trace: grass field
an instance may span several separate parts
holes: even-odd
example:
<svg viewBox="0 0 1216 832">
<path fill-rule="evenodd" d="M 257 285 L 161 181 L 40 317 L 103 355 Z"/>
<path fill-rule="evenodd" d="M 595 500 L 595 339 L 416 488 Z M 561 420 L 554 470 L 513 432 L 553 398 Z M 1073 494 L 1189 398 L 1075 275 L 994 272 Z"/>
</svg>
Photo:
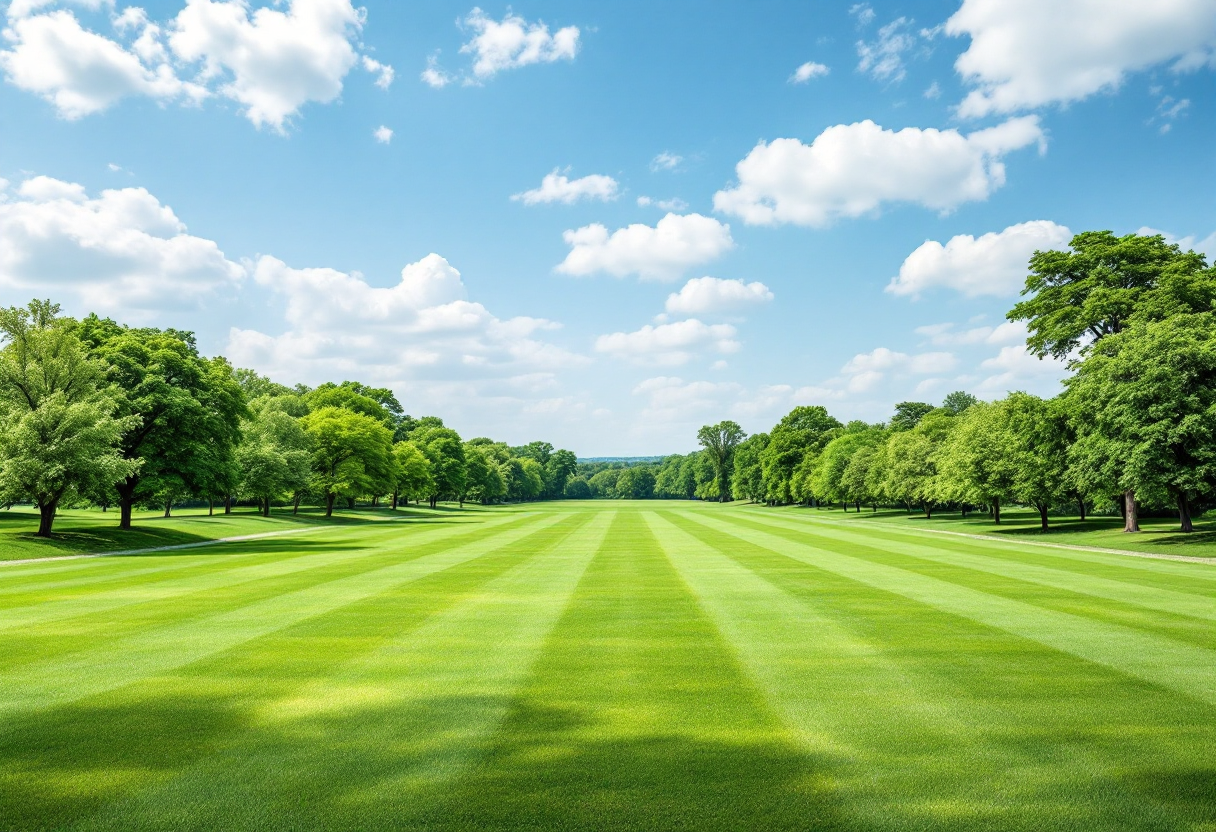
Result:
<svg viewBox="0 0 1216 832">
<path fill-rule="evenodd" d="M 603 501 L 411 514 L 389 521 L 357 517 L 338 524 L 234 517 L 235 535 L 312 523 L 303 533 L 152 554 L 0 566 L 0 828 L 19 830 L 574 830 L 1216 830 L 1216 566 L 922 533 L 910 524 L 815 512 L 685 503 Z M 76 534 L 90 535 L 87 518 L 75 518 Z M 194 538 L 227 536 L 197 526 Z"/>
</svg>

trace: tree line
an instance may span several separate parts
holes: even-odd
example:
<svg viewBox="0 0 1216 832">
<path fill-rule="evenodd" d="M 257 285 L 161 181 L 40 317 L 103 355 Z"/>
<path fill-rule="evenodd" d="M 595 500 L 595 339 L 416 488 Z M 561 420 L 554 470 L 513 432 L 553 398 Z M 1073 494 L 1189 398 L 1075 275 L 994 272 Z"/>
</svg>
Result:
<svg viewBox="0 0 1216 832">
<path fill-rule="evenodd" d="M 1063 393 L 1049 400 L 1018 391 L 996 401 L 982 402 L 966 392 L 951 393 L 940 406 L 904 401 L 886 423 L 839 422 L 822 407 L 797 407 L 768 432 L 747 436 L 730 420 L 702 428 L 698 437 L 712 469 L 716 499 L 744 499 L 772 504 L 807 503 L 853 506 L 905 505 L 931 515 L 935 509 L 986 510 L 998 524 L 1002 506 L 1012 503 L 1035 508 L 1046 530 L 1050 511 L 1071 508 L 1083 519 L 1094 506 L 1119 508 L 1126 532 L 1138 531 L 1141 511 L 1176 511 L 1182 531 L 1192 531 L 1194 515 L 1216 504 L 1216 272 L 1195 251 L 1185 251 L 1161 237 L 1098 231 L 1075 235 L 1066 251 L 1037 252 L 1031 257 L 1022 301 L 1009 310 L 1008 319 L 1027 323 L 1029 352 L 1068 361 Z"/>
<path fill-rule="evenodd" d="M 118 509 L 120 528 L 130 530 L 134 508 L 163 507 L 166 517 L 174 504 L 199 499 L 228 513 L 237 499 L 253 502 L 268 516 L 273 505 L 320 505 L 330 517 L 336 504 L 386 500 L 393 510 L 403 501 L 426 501 L 433 509 L 440 500 L 487 503 L 561 497 L 577 465 L 574 454 L 542 441 L 514 447 L 482 437 L 465 441 L 438 417 L 409 417 L 391 391 L 351 381 L 290 388 L 219 358 L 201 356 L 193 334 L 179 330 L 130 327 L 93 315 L 78 321 L 60 314 L 60 307 L 46 299 L 0 312 L 0 504 L 31 502 L 40 510 L 39 536 L 49 536 L 60 507 L 85 504 Z"/>
</svg>

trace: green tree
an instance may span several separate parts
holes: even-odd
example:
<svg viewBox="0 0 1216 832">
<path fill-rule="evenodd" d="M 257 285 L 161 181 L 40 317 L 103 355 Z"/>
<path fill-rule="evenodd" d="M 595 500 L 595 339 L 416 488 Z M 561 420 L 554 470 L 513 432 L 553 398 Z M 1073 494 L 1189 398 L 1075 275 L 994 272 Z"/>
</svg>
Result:
<svg viewBox="0 0 1216 832">
<path fill-rule="evenodd" d="M 905 401 L 897 404 L 895 412 L 888 425 L 894 431 L 905 431 L 914 429 L 926 415 L 936 409 L 933 405 L 922 402 Z"/>
<path fill-rule="evenodd" d="M 564 489 L 564 496 L 568 499 L 583 500 L 592 498 L 592 491 L 587 481 L 581 477 L 577 476 L 568 480 Z"/>
<path fill-rule="evenodd" d="M 94 356 L 105 362 L 120 417 L 135 417 L 138 424 L 123 435 L 120 451 L 129 461 L 142 460 L 142 464 L 116 485 L 120 515 L 120 528 L 130 529 L 133 505 L 153 499 L 165 482 L 180 480 L 188 490 L 201 491 L 207 489 L 221 464 L 229 464 L 240 438 L 240 424 L 249 414 L 240 385 L 227 361 L 201 358 L 192 334 L 175 330 L 132 329 L 92 315 L 82 321 L 78 330 Z"/>
<path fill-rule="evenodd" d="M 138 462 L 124 459 L 118 449 L 121 438 L 138 424 L 134 417 L 115 418 L 116 405 L 105 385 L 105 366 L 89 357 L 70 320 L 59 317 L 59 305 L 35 299 L 25 308 L 0 309 L 0 340 L 5 344 L 0 353 L 0 499 L 7 503 L 30 498 L 40 512 L 38 536 L 50 538 L 57 509 L 63 501 L 100 490 L 136 473 Z"/>
<path fill-rule="evenodd" d="M 879 444 L 882 439 L 880 434 L 872 437 L 869 443 L 862 445 L 853 453 L 840 477 L 840 488 L 846 500 L 854 503 L 860 512 L 860 506 L 863 502 L 870 503 L 875 511 L 877 510 L 877 498 L 868 485 L 869 473 Z"/>
<path fill-rule="evenodd" d="M 239 472 L 239 492 L 244 496 L 257 500 L 265 516 L 270 515 L 272 501 L 285 494 L 291 494 L 297 511 L 299 506 L 295 499 L 307 489 L 311 473 L 311 457 L 308 437 L 300 423 L 287 414 L 273 409 L 258 409 L 246 425 L 242 442 L 236 454 Z"/>
<path fill-rule="evenodd" d="M 393 445 L 394 469 L 395 478 L 391 506 L 393 510 L 397 510 L 401 496 L 407 499 L 419 499 L 435 492 L 430 461 L 411 441 L 398 441 Z"/>
<path fill-rule="evenodd" d="M 458 499 L 464 492 L 466 473 L 466 462 L 463 444 L 458 433 L 454 429 L 424 424 L 429 417 L 425 417 L 411 434 L 411 440 L 431 463 L 433 490 L 429 497 L 430 508 L 435 508 L 439 499 Z"/>
<path fill-rule="evenodd" d="M 752 435 L 738 445 L 735 452 L 734 472 L 731 481 L 731 490 L 735 499 L 745 499 L 755 502 L 764 501 L 766 494 L 761 457 L 762 452 L 768 446 L 769 436 L 766 432 Z"/>
<path fill-rule="evenodd" d="M 713 468 L 715 478 L 717 482 L 717 497 L 720 502 L 730 501 L 730 479 L 733 469 L 734 449 L 745 439 L 746 434 L 738 424 L 732 421 L 727 420 L 714 425 L 704 426 L 698 430 L 697 438 Z"/>
<path fill-rule="evenodd" d="M 973 395 L 964 391 L 954 391 L 946 396 L 941 406 L 942 409 L 956 416 L 961 414 L 980 401 Z"/>
<path fill-rule="evenodd" d="M 1216 297 L 1216 275 L 1206 268 L 1204 257 L 1192 251 L 1184 252 L 1159 235 L 1145 236 L 1134 234 L 1118 237 L 1108 231 L 1092 231 L 1074 235 L 1068 251 L 1038 251 L 1030 258 L 1030 271 L 1022 294 L 1027 298 L 1014 306 L 1007 316 L 1010 321 L 1026 321 L 1029 333 L 1027 346 L 1035 355 L 1065 358 L 1078 349 L 1124 330 L 1137 316 L 1157 321 L 1175 314 L 1210 310 Z"/>
<path fill-rule="evenodd" d="M 873 444 L 873 438 L 870 432 L 857 431 L 840 435 L 828 442 L 818 457 L 810 478 L 811 491 L 821 503 L 840 502 L 846 511 L 849 502 L 856 502 L 860 511 L 859 499 L 844 481 L 844 475 L 854 455 L 863 448 Z"/>
<path fill-rule="evenodd" d="M 817 454 L 842 424 L 829 415 L 826 409 L 820 406 L 801 406 L 795 408 L 772 429 L 768 443 L 760 454 L 767 499 L 777 502 L 790 502 L 793 497 L 792 482 L 795 470 L 808 453 Z"/>
<path fill-rule="evenodd" d="M 995 524 L 999 524 L 1002 502 L 1012 499 L 1014 492 L 1014 481 L 1017 464 L 1015 438 L 1010 429 L 1007 402 L 981 403 L 974 405 L 961 414 L 953 429 L 943 442 L 937 456 L 938 473 L 935 495 L 941 501 L 990 506 Z"/>
<path fill-rule="evenodd" d="M 502 498 L 505 494 L 505 485 L 499 465 L 493 457 L 489 446 L 466 442 L 465 447 L 466 471 L 464 499 L 474 500 L 483 504 L 490 504 Z"/>
<path fill-rule="evenodd" d="M 1177 505 L 1182 530 L 1192 530 L 1191 506 L 1198 496 L 1210 493 L 1216 481 L 1216 318 L 1210 313 L 1179 315 L 1160 321 L 1141 321 L 1096 343 L 1067 383 L 1070 408 L 1075 415 L 1077 439 L 1071 451 L 1073 462 L 1087 481 L 1097 484 L 1111 484 L 1129 494 L 1168 494 Z M 1125 531 L 1139 531 L 1136 502 L 1125 500 Z"/>
<path fill-rule="evenodd" d="M 883 491 L 892 498 L 909 506 L 920 505 L 927 518 L 931 517 L 934 493 L 934 480 L 936 473 L 933 442 L 926 433 L 914 430 L 893 433 L 886 442 L 887 460 Z"/>
<path fill-rule="evenodd" d="M 656 481 L 655 475 L 649 466 L 640 465 L 627 468 L 623 471 L 617 481 L 616 490 L 619 497 L 626 499 L 653 499 Z"/>
<path fill-rule="evenodd" d="M 612 498 L 617 497 L 617 483 L 623 470 L 610 468 L 599 471 L 590 478 L 589 483 L 595 497 Z"/>
<path fill-rule="evenodd" d="M 559 497 L 563 495 L 566 482 L 573 476 L 577 469 L 577 458 L 573 452 L 563 449 L 558 449 L 551 454 L 547 461 L 543 464 L 546 495 L 550 497 Z"/>
<path fill-rule="evenodd" d="M 393 475 L 392 433 L 381 420 L 340 407 L 327 406 L 314 411 L 301 420 L 301 425 L 310 441 L 312 461 L 312 489 L 324 498 L 327 517 L 331 516 L 336 498 L 340 496 L 351 497 L 375 491 Z"/>
<path fill-rule="evenodd" d="M 1051 402 L 1023 392 L 1015 392 L 1008 397 L 1006 407 L 1009 431 L 1014 440 L 1012 491 L 1018 501 L 1035 507 L 1039 511 L 1042 531 L 1048 531 L 1048 509 L 1069 493 L 1067 431 L 1061 410 Z"/>
</svg>

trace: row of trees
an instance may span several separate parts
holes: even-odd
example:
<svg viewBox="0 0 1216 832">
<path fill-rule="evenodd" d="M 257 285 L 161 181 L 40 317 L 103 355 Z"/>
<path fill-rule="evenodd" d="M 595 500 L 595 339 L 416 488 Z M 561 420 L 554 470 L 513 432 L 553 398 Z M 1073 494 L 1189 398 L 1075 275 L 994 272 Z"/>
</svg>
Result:
<svg viewBox="0 0 1216 832">
<path fill-rule="evenodd" d="M 1067 251 L 1035 252 L 1023 296 L 1007 317 L 1028 324 L 1027 348 L 1035 355 L 1067 360 L 1071 372 L 1060 395 L 1047 400 L 1019 391 L 995 402 L 980 402 L 964 392 L 951 394 L 940 407 L 918 402 L 900 403 L 893 418 L 884 424 L 840 423 L 821 407 L 798 407 L 770 431 L 747 437 L 733 421 L 702 428 L 698 437 L 712 465 L 719 497 L 777 503 L 902 504 L 931 513 L 935 507 L 986 508 L 999 523 L 1001 505 L 1015 503 L 1036 508 L 1046 530 L 1049 510 L 1071 503 L 1084 519 L 1087 506 L 1116 504 L 1125 519 L 1125 531 L 1139 531 L 1138 517 L 1142 508 L 1176 510 L 1183 531 L 1193 530 L 1192 516 L 1216 502 L 1216 272 L 1201 256 L 1154 236 L 1086 232 L 1073 238 Z"/>
<path fill-rule="evenodd" d="M 227 513 L 237 498 L 253 501 L 268 515 L 275 502 L 289 502 L 296 512 L 303 501 L 324 506 L 328 517 L 338 501 L 390 499 L 393 509 L 403 500 L 495 502 L 560 497 L 576 468 L 575 454 L 540 441 L 516 448 L 484 437 L 465 441 L 437 417 L 415 419 L 407 415 L 391 391 L 354 382 L 289 388 L 217 358 L 202 357 L 192 334 L 172 329 L 130 328 L 93 315 L 79 321 L 61 315 L 56 303 L 35 300 L 26 307 L 0 311 L 0 503 L 32 502 L 40 512 L 39 536 L 49 536 L 59 507 L 85 502 L 119 509 L 120 527 L 130 529 L 134 507 L 162 506 L 168 516 L 173 505 L 189 498 L 222 504 Z"/>
</svg>

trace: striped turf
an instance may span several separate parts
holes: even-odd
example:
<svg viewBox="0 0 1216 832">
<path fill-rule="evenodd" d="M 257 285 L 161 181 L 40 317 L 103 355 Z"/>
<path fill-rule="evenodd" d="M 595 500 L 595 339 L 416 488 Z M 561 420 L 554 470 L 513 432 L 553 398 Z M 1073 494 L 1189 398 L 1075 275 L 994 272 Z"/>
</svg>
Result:
<svg viewBox="0 0 1216 832">
<path fill-rule="evenodd" d="M 300 537 L 242 541 L 194 551 L 0 567 L 0 830 L 517 829 L 1216 830 L 1216 566 L 950 537 L 939 540 L 886 525 L 859 527 L 782 512 L 688 503 L 606 502 L 525 506 L 417 521 L 335 527 Z"/>
</svg>

